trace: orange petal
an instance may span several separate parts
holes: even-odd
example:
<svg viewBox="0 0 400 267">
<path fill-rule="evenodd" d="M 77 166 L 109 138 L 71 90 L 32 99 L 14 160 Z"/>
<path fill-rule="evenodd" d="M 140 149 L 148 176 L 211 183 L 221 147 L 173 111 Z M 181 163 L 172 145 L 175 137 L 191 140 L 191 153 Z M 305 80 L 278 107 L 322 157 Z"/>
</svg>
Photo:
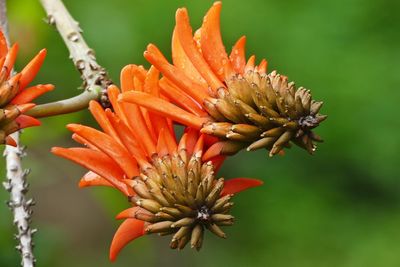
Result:
<svg viewBox="0 0 400 267">
<path fill-rule="evenodd" d="M 165 128 L 164 134 L 166 142 L 166 144 L 168 148 L 170 154 L 174 153 L 177 149 L 177 144 L 175 138 L 173 134 L 170 130 L 169 128 Z"/>
<path fill-rule="evenodd" d="M 22 74 L 18 73 L 13 76 L 13 77 L 9 78 L 6 82 L 2 82 L 0 86 L 0 106 L 3 106 L 7 104 L 18 94 L 19 86 L 19 80 Z M 0 75 L 0 81 L 4 81 L 6 73 L 7 68 L 3 68 L 3 70 L 1 74 Z"/>
<path fill-rule="evenodd" d="M 122 92 L 125 92 L 130 90 L 134 90 L 133 77 L 134 77 L 132 73 L 133 73 L 135 68 L 137 68 L 137 66 L 132 64 L 133 65 L 128 65 L 124 67 L 121 71 L 120 78 Z"/>
<path fill-rule="evenodd" d="M 111 261 L 115 261 L 119 253 L 122 249 L 124 247 L 131 241 L 145 234 L 144 227 L 144 221 L 136 220 L 138 219 L 126 219 L 119 227 L 114 236 L 111 244 L 109 257 Z"/>
<path fill-rule="evenodd" d="M 149 134 L 153 141 L 157 140 L 156 133 L 156 132 L 153 126 L 152 121 L 153 114 L 152 114 L 146 109 L 142 107 L 139 108 L 139 109 L 142 115 L 145 122 L 146 127 Z"/>
<path fill-rule="evenodd" d="M 262 180 L 247 178 L 234 178 L 229 180 L 225 181 L 223 191 L 222 189 L 221 196 L 223 196 L 229 194 L 235 194 L 250 188 L 259 186 L 263 184 Z"/>
<path fill-rule="evenodd" d="M 130 64 L 126 66 L 121 70 L 120 79 L 122 92 L 133 90 L 135 90 L 135 84 L 134 80 L 136 77 L 136 82 L 145 80 L 146 73 L 145 69 L 141 66 L 138 66 L 134 64 Z"/>
<path fill-rule="evenodd" d="M 146 159 L 146 151 L 141 146 L 135 138 L 130 129 L 113 113 L 109 110 L 107 110 L 106 113 L 113 126 L 118 132 L 124 145 L 135 159 L 137 160 L 141 168 L 145 168 L 149 166 L 149 164 Z"/>
<path fill-rule="evenodd" d="M 165 129 L 163 129 L 165 128 L 161 129 L 158 139 L 157 146 L 157 152 L 160 157 L 162 157 L 169 154 L 169 152 L 165 138 L 165 133 L 164 135 Z"/>
<path fill-rule="evenodd" d="M 3 57 L 0 57 L 0 70 L 1 70 L 4 64 L 5 60 L 5 56 L 1 56 Z M 0 32 L 1 34 L 1 30 Z"/>
<path fill-rule="evenodd" d="M 113 138 L 106 134 L 93 128 L 82 125 L 74 124 L 68 124 L 67 127 L 69 130 L 81 136 L 87 140 L 114 160 L 121 168 L 126 174 L 130 178 L 138 175 L 139 171 L 137 166 L 136 161 L 123 146 L 116 142 Z"/>
<path fill-rule="evenodd" d="M 245 49 L 246 37 L 242 36 L 235 44 L 233 47 L 230 55 L 230 59 L 232 63 L 234 70 L 238 73 L 243 74 L 246 63 L 245 54 Z"/>
<path fill-rule="evenodd" d="M 83 145 L 90 149 L 100 151 L 97 147 L 92 144 L 87 140 L 81 136 L 75 133 L 72 134 L 72 139 L 78 143 Z"/>
<path fill-rule="evenodd" d="M 221 38 L 220 25 L 220 15 L 222 4 L 221 2 L 215 2 L 209 10 L 203 20 L 203 23 L 201 29 L 201 34 L 200 38 L 201 50 L 205 59 L 215 73 L 219 76 L 220 80 L 228 79 L 235 74 L 230 61 L 227 54 Z M 225 78 L 225 74 L 227 75 Z"/>
<path fill-rule="evenodd" d="M 40 126 L 41 124 L 41 122 L 37 119 L 33 117 L 25 115 L 19 115 L 15 120 L 19 125 L 20 129 L 36 126 Z"/>
<path fill-rule="evenodd" d="M 122 169 L 108 156 L 102 152 L 89 149 L 85 148 L 69 148 L 53 147 L 51 152 L 56 155 L 70 160 L 92 171 L 102 177 L 108 180 L 112 185 L 123 193 L 128 196 L 133 196 L 134 194 L 133 189 L 126 185 L 122 180 L 125 175 Z"/>
<path fill-rule="evenodd" d="M 199 136 L 199 132 L 195 129 L 191 128 L 187 128 L 185 129 L 186 137 L 186 147 L 187 153 L 188 155 L 192 155 L 196 144 L 198 140 Z"/>
<path fill-rule="evenodd" d="M 206 152 L 204 154 L 202 158 L 203 163 L 204 162 L 208 161 L 213 158 L 217 156 L 220 156 L 224 145 L 224 142 L 216 142 L 208 148 Z"/>
<path fill-rule="evenodd" d="M 83 176 L 79 182 L 79 186 L 80 188 L 92 186 L 108 186 L 113 187 L 113 185 L 106 179 L 91 171 L 89 171 Z"/>
<path fill-rule="evenodd" d="M 122 121 L 131 129 L 137 140 L 141 140 L 141 143 L 145 149 L 147 154 L 151 157 L 152 154 L 156 152 L 155 144 L 150 132 L 149 132 L 144 118 L 138 106 L 127 103 L 119 103 L 116 99 L 120 96 L 118 88 L 114 86 L 110 86 L 108 89 L 108 93 L 111 104 L 112 103 L 115 112 Z M 133 91 L 127 91 L 130 92 L 135 92 Z"/>
<path fill-rule="evenodd" d="M 211 160 L 213 164 L 214 168 L 214 172 L 217 173 L 222 165 L 226 158 L 226 156 L 217 156 L 211 159 Z"/>
<path fill-rule="evenodd" d="M 137 206 L 136 206 L 134 207 L 133 207 L 126 209 L 118 214 L 116 217 L 117 220 L 122 219 L 135 218 L 135 215 L 137 211 L 141 210 L 141 208 Z"/>
<path fill-rule="evenodd" d="M 147 51 L 144 52 L 144 57 L 152 64 L 163 73 L 164 76 L 166 77 L 179 87 L 180 87 L 188 94 L 199 103 L 202 103 L 204 99 L 208 97 L 208 92 L 207 94 L 206 88 L 202 87 L 200 84 L 196 83 L 185 75 L 182 71 L 161 58 L 162 57 L 157 55 L 160 54 L 153 51 L 158 50 L 155 46 L 150 44 L 147 48 Z"/>
<path fill-rule="evenodd" d="M 255 66 L 255 55 L 252 55 L 248 60 L 245 66 L 245 72 L 247 73 L 249 71 L 253 71 Z"/>
<path fill-rule="evenodd" d="M 206 118 L 201 118 L 197 117 L 170 103 L 164 100 L 150 95 L 142 92 L 132 91 L 121 94 L 118 100 L 124 101 L 142 106 L 162 116 L 168 117 L 178 122 L 195 128 L 200 129 L 204 123 L 209 120 Z"/>
<path fill-rule="evenodd" d="M 202 117 L 207 116 L 207 113 L 203 110 L 201 105 L 202 103 L 203 102 L 199 103 L 195 101 L 188 95 L 184 91 L 168 82 L 169 81 L 164 78 L 160 80 L 160 87 L 162 90 L 163 95 L 164 95 L 173 102 L 180 106 L 186 110 L 194 114 L 194 115 Z"/>
<path fill-rule="evenodd" d="M 194 81 L 200 84 L 205 88 L 209 87 L 208 86 L 204 79 L 193 65 L 192 63 L 185 53 L 181 45 L 175 29 L 174 28 L 172 39 L 172 58 L 174 66 L 175 66 L 181 70 L 186 76 L 190 78 Z"/>
<path fill-rule="evenodd" d="M 54 89 L 54 85 L 49 84 L 45 84 L 45 85 L 40 84 L 32 87 L 30 87 L 22 91 L 16 96 L 15 96 L 11 102 L 13 104 L 22 104 L 31 102 L 33 100 L 43 94 Z M 22 78 L 23 77 L 21 77 L 20 82 Z"/>
<path fill-rule="evenodd" d="M 3 67 L 2 68 L 0 76 L 0 79 L 4 79 L 4 77 L 9 77 L 9 75 L 14 65 L 19 47 L 18 44 L 14 44 L 9 50 L 6 56 Z"/>
<path fill-rule="evenodd" d="M 267 70 L 267 61 L 264 59 L 263 58 L 258 67 L 258 72 L 262 74 L 266 74 Z"/>
<path fill-rule="evenodd" d="M 121 140 L 120 140 L 118 135 L 110 122 L 107 117 L 103 108 L 97 101 L 93 100 L 89 102 L 89 110 L 103 131 L 113 138 L 118 142 L 122 144 Z"/>
<path fill-rule="evenodd" d="M 144 92 L 151 94 L 157 97 L 159 96 L 159 90 L 158 86 L 159 76 L 159 70 L 158 70 L 153 66 L 152 65 L 147 73 L 144 83 Z"/>
<path fill-rule="evenodd" d="M 189 17 L 186 8 L 179 8 L 176 13 L 176 31 L 183 49 L 195 67 L 201 75 L 207 82 L 211 88 L 215 91 L 220 87 L 224 87 L 223 83 L 219 79 L 213 72 L 198 50 L 194 42 L 192 34 L 192 29 L 189 23 Z"/>
<path fill-rule="evenodd" d="M 47 53 L 46 49 L 42 49 L 25 67 L 21 72 L 22 76 L 20 80 L 20 89 L 22 89 L 26 87 L 30 82 L 32 82 L 35 77 L 40 69 L 43 63 Z"/>
<path fill-rule="evenodd" d="M 215 143 L 221 140 L 218 137 L 209 135 L 205 135 L 205 142 L 204 140 L 205 144 L 205 147 L 209 147 L 213 145 Z"/>
<path fill-rule="evenodd" d="M 5 142 L 6 144 L 10 146 L 17 147 L 17 144 L 15 140 L 9 135 L 7 137 L 6 135 Z"/>
<path fill-rule="evenodd" d="M 204 145 L 204 134 L 201 134 L 195 145 L 193 150 L 193 154 L 196 154 L 198 152 L 203 151 Z"/>
<path fill-rule="evenodd" d="M 157 150 L 163 152 L 163 155 L 169 154 L 172 155 L 177 149 L 177 145 L 175 139 L 173 135 L 170 131 L 167 125 L 166 124 L 167 128 L 162 128 L 160 131 L 159 137 L 158 139 Z M 164 149 L 168 150 L 165 153 Z M 163 148 L 158 146 L 164 146 Z M 159 154 L 160 156 L 160 152 L 158 152 Z"/>
<path fill-rule="evenodd" d="M 8 47 L 6 39 L 2 31 L 0 29 L 0 58 L 5 56 L 6 55 L 8 51 Z"/>
</svg>

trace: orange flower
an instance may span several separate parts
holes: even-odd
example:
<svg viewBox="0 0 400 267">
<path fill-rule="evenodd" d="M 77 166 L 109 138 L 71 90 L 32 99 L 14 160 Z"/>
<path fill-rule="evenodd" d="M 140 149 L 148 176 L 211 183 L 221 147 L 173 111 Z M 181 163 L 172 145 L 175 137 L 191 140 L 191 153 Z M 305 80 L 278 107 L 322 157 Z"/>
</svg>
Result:
<svg viewBox="0 0 400 267">
<path fill-rule="evenodd" d="M 123 101 L 134 103 L 188 126 L 199 129 L 204 133 L 218 137 L 221 141 L 214 144 L 208 157 L 224 154 L 227 155 L 235 153 L 246 146 L 248 151 L 263 148 L 270 150 L 270 156 L 283 152 L 283 148 L 289 147 L 291 141 L 313 154 L 316 147 L 314 141 L 323 141 L 312 130 L 327 117 L 317 113 L 323 104 L 312 100 L 309 90 L 302 88 L 296 89 L 293 82 L 288 82 L 288 78 L 273 71 L 267 75 L 267 62 L 264 58 L 257 66 L 255 62 L 255 55 L 245 60 L 245 36 L 241 37 L 234 46 L 229 56 L 226 52 L 220 36 L 220 20 L 221 2 L 216 2 L 205 16 L 201 28 L 192 35 L 192 29 L 189 23 L 189 17 L 186 8 L 178 9 L 176 13 L 176 24 L 172 39 L 172 54 L 173 64 L 169 63 L 155 45 L 149 44 L 144 54 L 145 58 L 158 69 L 164 76 L 159 85 L 162 92 L 172 103 L 143 92 L 126 92 L 119 98 Z"/>
<path fill-rule="evenodd" d="M 42 64 L 46 55 L 46 50 L 44 49 L 39 52 L 28 64 L 21 72 L 16 74 L 11 77 L 14 64 L 17 55 L 18 45 L 14 44 L 9 50 L 7 45 L 6 40 L 2 32 L 0 30 L 0 118 L 0 144 L 16 145 L 15 141 L 8 135 L 23 128 L 40 125 L 40 122 L 34 118 L 23 114 L 35 106 L 31 101 L 54 88 L 54 86 L 49 84 L 32 86 L 33 87 L 26 88 L 30 82 L 34 79 Z"/>
<path fill-rule="evenodd" d="M 116 86 L 109 86 L 108 96 L 113 108 L 104 110 L 97 101 L 90 102 L 90 111 L 102 129 L 102 131 L 78 124 L 70 124 L 66 127 L 73 132 L 73 139 L 87 147 L 83 148 L 53 148 L 52 153 L 73 161 L 90 170 L 80 181 L 80 187 L 99 185 L 111 186 L 121 191 L 134 206 L 118 214 L 117 219 L 126 219 L 120 226 L 113 239 L 110 250 L 110 259 L 115 260 L 120 250 L 129 242 L 147 233 L 173 234 L 170 247 L 182 249 L 189 241 L 193 248 L 200 249 L 203 239 L 204 230 L 208 229 L 213 233 L 221 237 L 226 237 L 220 226 L 233 225 L 233 217 L 228 214 L 232 205 L 231 201 L 232 195 L 248 188 L 263 184 L 259 180 L 243 178 L 232 179 L 225 181 L 221 178 L 215 180 L 215 174 L 225 157 L 214 157 L 212 161 L 204 160 L 209 141 L 204 135 L 188 127 L 177 143 L 174 130 L 170 120 L 148 111 L 132 103 L 122 103 L 117 101 L 120 91 Z M 163 98 L 159 91 L 159 71 L 153 67 L 147 72 L 143 67 L 128 65 L 121 71 L 121 92 L 147 92 L 150 96 Z M 193 118 L 201 124 L 202 118 Z"/>
</svg>

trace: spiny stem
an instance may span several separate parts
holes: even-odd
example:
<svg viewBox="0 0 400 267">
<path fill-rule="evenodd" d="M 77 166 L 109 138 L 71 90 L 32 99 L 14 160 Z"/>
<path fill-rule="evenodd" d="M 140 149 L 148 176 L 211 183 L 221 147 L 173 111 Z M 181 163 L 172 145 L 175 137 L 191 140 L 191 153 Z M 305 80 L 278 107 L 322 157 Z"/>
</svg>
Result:
<svg viewBox="0 0 400 267">
<path fill-rule="evenodd" d="M 104 68 L 97 63 L 94 51 L 88 46 L 83 37 L 81 29 L 78 22 L 73 19 L 61 0 L 41 0 L 41 3 L 47 14 L 48 23 L 55 26 L 60 34 L 70 53 L 70 57 L 77 69 L 81 74 L 85 91 L 79 95 L 72 98 L 36 106 L 27 114 L 36 117 L 43 117 L 69 113 L 83 109 L 87 107 L 90 100 L 96 99 L 100 100 L 106 89 L 112 83 L 108 76 Z"/>
<path fill-rule="evenodd" d="M 15 132 L 11 136 L 17 142 L 17 147 L 7 146 L 4 151 L 4 155 L 6 159 L 6 164 L 7 174 L 6 181 L 2 184 L 9 193 L 10 191 L 10 199 L 7 203 L 8 207 L 13 211 L 13 221 L 18 231 L 15 237 L 20 243 L 15 248 L 20 252 L 22 259 L 20 264 L 24 267 L 33 267 L 36 261 L 33 252 L 33 245 L 32 237 L 36 230 L 30 228 L 31 216 L 32 212 L 31 207 L 35 202 L 31 199 L 27 200 L 25 195 L 29 188 L 27 181 L 28 170 L 23 170 L 21 164 L 21 158 L 24 154 L 24 150 L 19 143 L 19 132 Z M 8 25 L 6 13 L 6 0 L 0 0 L 0 25 L 9 45 L 8 29 Z"/>
</svg>

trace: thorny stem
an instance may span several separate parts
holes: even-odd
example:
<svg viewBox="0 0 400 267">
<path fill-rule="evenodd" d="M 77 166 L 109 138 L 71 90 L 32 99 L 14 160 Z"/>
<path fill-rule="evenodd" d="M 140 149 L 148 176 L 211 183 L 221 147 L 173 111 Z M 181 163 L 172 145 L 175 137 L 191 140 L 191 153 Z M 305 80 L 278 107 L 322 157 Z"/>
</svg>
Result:
<svg viewBox="0 0 400 267">
<path fill-rule="evenodd" d="M 78 22 L 73 19 L 61 0 L 40 0 L 41 3 L 47 14 L 48 23 L 55 26 L 63 39 L 70 53 L 70 57 L 77 69 L 81 74 L 85 91 L 79 95 L 71 98 L 47 104 L 39 105 L 32 109 L 26 114 L 36 117 L 43 117 L 69 113 L 83 109 L 87 107 L 90 100 L 97 99 L 102 100 L 101 97 L 108 85 L 112 83 L 108 77 L 106 71 L 97 63 L 94 52 L 86 43 L 81 34 L 82 31 Z"/>
<path fill-rule="evenodd" d="M 9 193 L 10 191 L 10 199 L 7 203 L 8 207 L 13 211 L 13 220 L 18 232 L 15 237 L 20 243 L 15 247 L 21 254 L 22 259 L 20 264 L 24 267 L 33 267 L 35 264 L 35 260 L 33 252 L 33 245 L 32 237 L 36 230 L 30 228 L 31 216 L 32 212 L 31 207 L 35 202 L 31 199 L 27 200 L 25 194 L 27 193 L 29 185 L 28 185 L 27 180 L 28 170 L 23 170 L 21 164 L 21 158 L 24 154 L 24 148 L 21 147 L 19 143 L 19 132 L 12 133 L 12 137 L 16 142 L 18 147 L 6 146 L 4 151 L 4 155 L 6 159 L 6 164 L 7 174 L 6 181 L 2 184 Z M 0 0 L 0 25 L 9 45 L 8 30 L 8 24 L 6 14 L 6 0 Z"/>
</svg>

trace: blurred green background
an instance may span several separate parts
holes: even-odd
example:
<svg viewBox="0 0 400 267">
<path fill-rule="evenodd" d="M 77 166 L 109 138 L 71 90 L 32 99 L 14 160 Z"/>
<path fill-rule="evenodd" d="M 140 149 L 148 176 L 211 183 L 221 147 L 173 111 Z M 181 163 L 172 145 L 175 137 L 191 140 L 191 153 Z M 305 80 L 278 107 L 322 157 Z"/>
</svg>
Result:
<svg viewBox="0 0 400 267">
<path fill-rule="evenodd" d="M 225 0 L 222 14 L 222 31 L 225 44 L 229 51 L 237 38 L 244 34 L 248 37 L 247 52 L 269 60 L 269 70 L 276 69 L 301 85 L 311 89 L 315 99 L 324 101 L 323 113 L 330 117 L 316 130 L 325 140 L 313 157 L 298 148 L 291 149 L 284 157 L 268 158 L 265 151 L 250 153 L 243 152 L 227 161 L 219 174 L 227 178 L 241 176 L 262 178 L 266 185 L 235 197 L 233 213 L 237 219 L 235 225 L 227 229 L 228 239 L 223 240 L 207 235 L 203 250 L 198 253 L 189 249 L 179 252 L 168 249 L 168 238 L 144 237 L 127 246 L 115 264 L 108 262 L 108 248 L 117 224 L 113 217 L 128 205 L 120 194 L 108 188 L 78 189 L 77 183 L 84 170 L 76 165 L 48 153 L 52 146 L 71 146 L 70 133 L 63 127 L 69 122 L 79 122 L 94 125 L 87 111 L 42 120 L 42 126 L 25 131 L 22 140 L 28 147 L 28 156 L 24 160 L 24 167 L 33 169 L 28 179 L 31 185 L 29 195 L 35 198 L 38 205 L 34 207 L 33 226 L 39 229 L 35 237 L 38 266 L 231 266 L 336 266 L 353 267 L 400 266 L 400 233 L 399 132 L 400 38 L 399 1 L 349 0 L 326 1 L 298 0 L 281 1 L 277 0 Z M 146 64 L 141 54 L 149 42 L 156 43 L 166 55 L 170 54 L 170 38 L 173 27 L 175 10 L 182 6 L 188 7 L 193 27 L 197 28 L 212 1 L 173 1 L 117 0 L 111 1 L 81 0 L 67 0 L 66 4 L 83 29 L 88 44 L 95 49 L 99 63 L 106 67 L 114 81 L 118 83 L 120 68 L 129 63 Z M 68 53 L 57 32 L 43 21 L 45 15 L 37 0 L 15 0 L 8 2 L 11 38 L 20 42 L 19 69 L 44 46 L 48 49 L 48 56 L 36 82 L 56 84 L 56 90 L 41 98 L 40 103 L 76 95 L 81 81 L 68 57 Z M 13 238 L 14 229 L 10 212 L 5 205 L 0 204 L 0 266 L 18 266 L 20 261 Z M 0 202 L 4 203 L 9 197 L 1 187 Z M 1 158 L 1 177 L 5 177 L 4 162 Z"/>
</svg>

